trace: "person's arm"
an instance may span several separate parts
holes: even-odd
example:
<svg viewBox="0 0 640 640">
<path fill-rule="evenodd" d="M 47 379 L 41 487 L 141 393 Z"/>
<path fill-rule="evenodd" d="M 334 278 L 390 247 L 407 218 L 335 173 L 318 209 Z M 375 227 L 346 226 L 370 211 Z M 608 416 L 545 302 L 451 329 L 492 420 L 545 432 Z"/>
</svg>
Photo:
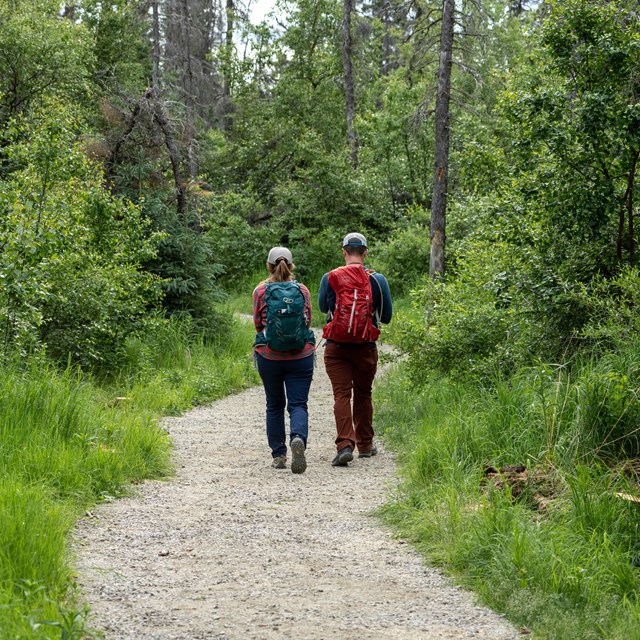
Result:
<svg viewBox="0 0 640 640">
<path fill-rule="evenodd" d="M 329 292 L 333 293 L 329 285 L 328 278 L 328 272 L 322 277 L 321 281 L 318 294 L 318 307 L 321 313 L 328 313 L 331 309 L 328 297 L 329 296 Z"/>
<path fill-rule="evenodd" d="M 305 316 L 307 323 L 307 328 L 311 328 L 312 314 L 312 310 L 310 293 L 308 289 L 305 285 L 300 284 L 300 288 L 303 294 L 304 302 L 304 310 Z"/>
<path fill-rule="evenodd" d="M 379 286 L 379 293 L 381 296 L 381 304 L 379 310 L 381 309 L 380 321 L 385 324 L 387 324 L 391 321 L 393 313 L 393 308 L 392 299 L 388 283 L 385 277 L 382 274 L 376 273 L 373 276 Z"/>
<path fill-rule="evenodd" d="M 264 297 L 265 290 L 265 286 L 259 286 L 254 289 L 253 296 L 253 319 L 255 328 L 258 333 L 262 331 L 265 327 L 266 308 L 265 295 Z"/>
</svg>

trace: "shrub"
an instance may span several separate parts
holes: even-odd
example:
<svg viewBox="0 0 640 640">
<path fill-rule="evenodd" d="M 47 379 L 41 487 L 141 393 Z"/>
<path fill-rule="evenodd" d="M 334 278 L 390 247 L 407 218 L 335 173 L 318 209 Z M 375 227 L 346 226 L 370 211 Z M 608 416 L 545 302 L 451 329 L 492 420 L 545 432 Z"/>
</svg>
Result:
<svg viewBox="0 0 640 640">
<path fill-rule="evenodd" d="M 138 207 L 123 199 L 112 197 L 104 187 L 100 170 L 84 156 L 75 140 L 82 128 L 81 121 L 69 105 L 50 100 L 42 109 L 35 110 L 16 125 L 14 137 L 9 137 L 7 151 L 17 168 L 2 185 L 0 234 L 4 239 L 0 259 L 0 277 L 4 283 L 0 295 L 0 316 L 4 354 L 13 349 L 24 353 L 40 341 L 56 359 L 66 362 L 67 358 L 86 367 L 114 367 L 121 355 L 125 336 L 142 328 L 149 308 L 157 301 L 160 292 L 157 279 L 139 268 L 139 264 L 153 255 L 159 236 L 149 233 L 148 224 Z"/>
<path fill-rule="evenodd" d="M 371 263 L 374 268 L 384 274 L 388 281 L 393 295 L 397 297 L 406 295 L 412 288 L 416 286 L 429 271 L 429 258 L 430 248 L 428 218 L 429 213 L 420 207 L 415 207 L 410 209 L 405 220 L 382 242 L 375 242 L 371 249 Z"/>
<path fill-rule="evenodd" d="M 509 366 L 511 355 L 505 342 L 508 336 L 508 309 L 500 305 L 494 284 L 494 249 L 477 244 L 467 258 L 460 260 L 457 277 L 439 282 L 426 278 L 411 292 L 413 304 L 417 312 L 399 320 L 399 326 L 394 329 L 400 348 L 408 354 L 412 379 L 417 382 L 424 381 L 429 370 L 434 370 L 456 377 L 472 374 L 485 375 L 497 369 Z"/>
<path fill-rule="evenodd" d="M 628 345 L 629 341 L 637 336 L 640 329 L 640 317 L 638 310 L 640 303 L 640 270 L 635 267 L 628 267 L 621 270 L 619 274 L 610 279 L 598 278 L 588 285 L 583 285 L 576 295 L 579 301 L 589 311 L 589 320 L 580 332 L 580 336 L 593 344 L 600 344 L 605 349 Z"/>
<path fill-rule="evenodd" d="M 207 221 L 207 235 L 211 240 L 211 244 L 217 261 L 222 266 L 218 282 L 232 289 L 236 283 L 245 281 L 250 274 L 263 270 L 270 247 L 278 243 L 276 232 L 264 224 L 251 224 L 248 220 L 256 211 L 258 206 L 253 198 L 234 192 L 214 197 L 203 212 Z"/>
</svg>

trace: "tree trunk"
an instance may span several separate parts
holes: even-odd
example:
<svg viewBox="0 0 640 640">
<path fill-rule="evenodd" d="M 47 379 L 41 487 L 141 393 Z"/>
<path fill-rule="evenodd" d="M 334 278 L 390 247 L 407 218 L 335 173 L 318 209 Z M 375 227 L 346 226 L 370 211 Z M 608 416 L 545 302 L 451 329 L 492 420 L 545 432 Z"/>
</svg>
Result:
<svg viewBox="0 0 640 640">
<path fill-rule="evenodd" d="M 159 99 L 155 99 L 152 106 L 154 118 L 163 133 L 172 168 L 177 201 L 177 211 L 178 215 L 184 215 L 186 208 L 186 195 L 180 168 L 180 155 L 173 133 L 173 129 L 165 111 L 163 102 Z"/>
<path fill-rule="evenodd" d="M 343 0 L 343 64 L 347 135 L 350 152 L 351 163 L 354 169 L 358 167 L 358 143 L 354 127 L 355 111 L 355 96 L 353 76 L 352 61 L 351 17 L 353 10 L 353 6 L 354 0 Z"/>
<path fill-rule="evenodd" d="M 626 192 L 621 205 L 618 217 L 618 231 L 616 245 L 616 255 L 618 262 L 622 262 L 622 250 L 624 235 L 625 218 L 627 202 L 626 201 L 627 196 Z"/>
<path fill-rule="evenodd" d="M 634 267 L 635 259 L 635 240 L 634 236 L 635 232 L 634 227 L 634 187 L 636 167 L 639 157 L 638 152 L 634 152 L 632 163 L 628 176 L 627 197 L 628 232 L 628 242 L 629 264 Z"/>
<path fill-rule="evenodd" d="M 640 157 L 640 151 L 632 150 L 630 161 L 631 165 L 627 174 L 627 189 L 622 197 L 621 208 L 619 213 L 616 246 L 616 256 L 619 263 L 622 263 L 625 225 L 625 221 L 628 227 L 627 232 L 627 239 L 628 261 L 632 267 L 635 262 L 635 230 L 634 207 L 635 176 L 637 164 Z"/>
<path fill-rule="evenodd" d="M 160 32 L 159 19 L 158 0 L 152 0 L 152 36 L 153 40 L 152 47 L 152 91 L 155 97 L 157 97 L 159 92 L 159 77 L 160 55 Z"/>
<path fill-rule="evenodd" d="M 71 22 L 75 22 L 76 18 L 76 11 L 77 7 L 73 4 L 65 5 L 63 10 L 62 17 L 71 21 Z"/>
<path fill-rule="evenodd" d="M 234 0 L 226 0 L 226 34 L 225 38 L 226 54 L 230 59 L 233 49 L 233 43 L 235 23 L 235 4 Z M 232 125 L 232 120 L 231 116 L 232 110 L 230 81 L 229 74 L 229 69 L 228 67 L 224 77 L 223 92 L 223 101 L 222 105 L 223 113 L 223 126 L 224 130 L 229 130 Z"/>
<path fill-rule="evenodd" d="M 511 14 L 515 17 L 520 17 L 524 11 L 524 0 L 512 0 L 509 5 L 509 10 Z"/>
<path fill-rule="evenodd" d="M 389 74 L 391 67 L 391 43 L 392 39 L 391 32 L 391 20 L 389 15 L 390 7 L 386 2 L 383 8 L 382 19 L 384 34 L 382 38 L 382 44 L 383 56 L 381 74 L 385 76 Z"/>
<path fill-rule="evenodd" d="M 445 240 L 448 174 L 449 147 L 450 143 L 450 115 L 449 111 L 454 23 L 455 0 L 443 0 L 443 9 L 437 93 L 436 98 L 435 123 L 435 154 L 433 188 L 430 230 L 431 241 L 429 274 L 433 278 L 443 277 L 445 270 Z"/>
<path fill-rule="evenodd" d="M 194 95 L 193 75 L 191 61 L 191 23 L 188 0 L 181 0 L 182 46 L 183 66 L 182 64 L 184 98 L 186 114 L 187 154 L 187 161 L 189 176 L 193 179 L 197 178 L 198 172 L 198 163 L 196 146 Z"/>
</svg>

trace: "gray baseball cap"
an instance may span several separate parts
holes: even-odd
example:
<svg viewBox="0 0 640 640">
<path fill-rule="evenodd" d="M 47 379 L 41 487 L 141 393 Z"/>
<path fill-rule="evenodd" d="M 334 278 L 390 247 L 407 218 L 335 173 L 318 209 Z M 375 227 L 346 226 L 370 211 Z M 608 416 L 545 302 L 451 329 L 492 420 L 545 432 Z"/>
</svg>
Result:
<svg viewBox="0 0 640 640">
<path fill-rule="evenodd" d="M 367 242 L 365 236 L 359 233 L 348 233 L 344 238 L 343 243 L 343 247 L 350 246 L 358 246 L 367 247 Z"/>
<path fill-rule="evenodd" d="M 287 264 L 292 264 L 292 255 L 289 249 L 282 247 L 273 247 L 270 251 L 268 255 L 267 262 L 272 265 L 276 265 L 280 258 L 284 258 Z"/>
</svg>

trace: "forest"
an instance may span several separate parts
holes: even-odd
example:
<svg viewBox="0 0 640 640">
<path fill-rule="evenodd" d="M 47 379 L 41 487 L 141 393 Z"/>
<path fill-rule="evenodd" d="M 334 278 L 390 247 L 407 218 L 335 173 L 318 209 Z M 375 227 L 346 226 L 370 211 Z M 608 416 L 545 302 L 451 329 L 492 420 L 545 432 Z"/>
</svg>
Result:
<svg viewBox="0 0 640 640">
<path fill-rule="evenodd" d="M 0 636 L 8 638 L 88 638 L 69 560 L 68 537 L 74 523 L 92 504 L 121 496 L 129 483 L 169 472 L 170 444 L 156 420 L 257 383 L 250 359 L 252 330 L 234 317 L 250 310 L 251 291 L 262 276 L 269 246 L 291 247 L 300 279 L 316 292 L 321 275 L 340 261 L 340 239 L 350 230 L 367 234 L 371 267 L 388 277 L 396 313 L 382 338 L 397 348 L 392 371 L 376 389 L 376 428 L 397 453 L 402 482 L 383 519 L 487 604 L 537 638 L 640 638 L 640 276 L 636 246 L 636 178 L 640 156 L 640 14 L 633 0 L 278 0 L 272 16 L 257 24 L 245 0 L 0 0 L 0 578 Z"/>
</svg>

